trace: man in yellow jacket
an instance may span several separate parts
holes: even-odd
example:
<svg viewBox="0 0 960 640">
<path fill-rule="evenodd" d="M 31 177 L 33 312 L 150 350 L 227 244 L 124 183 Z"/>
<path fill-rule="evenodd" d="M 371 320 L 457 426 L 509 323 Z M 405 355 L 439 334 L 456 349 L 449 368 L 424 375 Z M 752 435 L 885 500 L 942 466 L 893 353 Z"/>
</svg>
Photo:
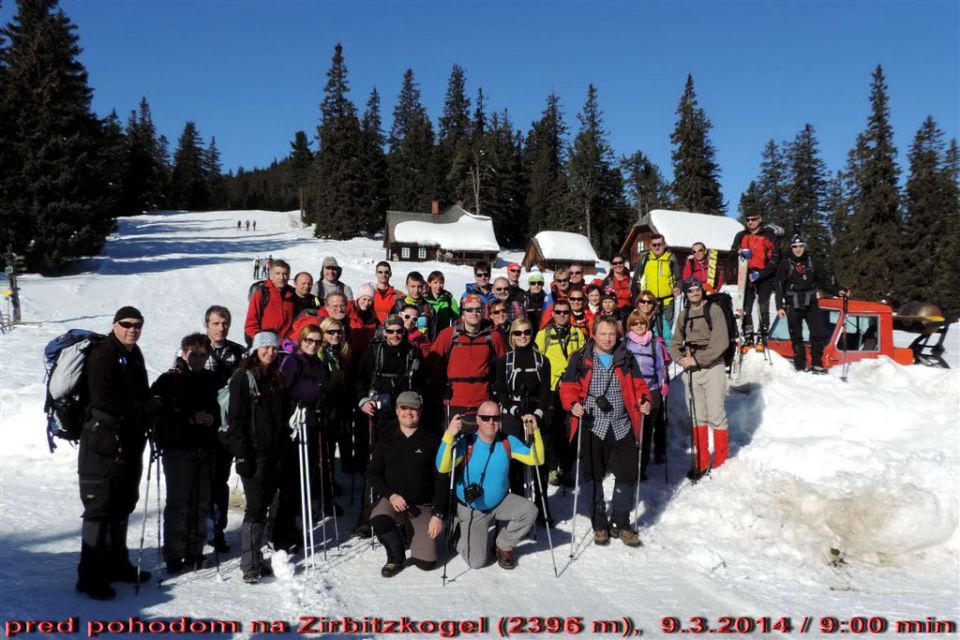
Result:
<svg viewBox="0 0 960 640">
<path fill-rule="evenodd" d="M 551 388 L 553 392 L 553 407 L 550 423 L 545 430 L 546 466 L 548 470 L 548 483 L 558 487 L 562 479 L 572 486 L 573 482 L 572 469 L 575 459 L 575 453 L 567 438 L 567 412 L 561 407 L 558 389 L 559 380 L 565 370 L 572 355 L 586 345 L 587 337 L 583 330 L 570 324 L 571 316 L 570 303 L 565 299 L 555 301 L 551 308 L 552 318 L 538 333 L 535 340 L 536 348 L 550 360 L 551 374 Z"/>
<path fill-rule="evenodd" d="M 659 301 L 658 309 L 659 321 L 652 328 L 655 334 L 663 338 L 669 344 L 674 315 L 674 300 L 682 294 L 679 287 L 682 272 L 679 262 L 674 254 L 666 249 L 666 242 L 662 234 L 653 234 L 650 240 L 651 251 L 640 254 L 632 288 L 634 307 L 638 298 L 644 290 L 649 290 Z"/>
</svg>

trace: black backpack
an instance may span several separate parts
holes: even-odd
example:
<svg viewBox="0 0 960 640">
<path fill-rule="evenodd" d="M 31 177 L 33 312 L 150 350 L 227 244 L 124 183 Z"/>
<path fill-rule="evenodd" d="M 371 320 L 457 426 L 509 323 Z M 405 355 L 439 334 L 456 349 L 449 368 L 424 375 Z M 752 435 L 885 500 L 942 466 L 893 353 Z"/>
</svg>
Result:
<svg viewBox="0 0 960 640">
<path fill-rule="evenodd" d="M 737 327 L 736 320 L 733 310 L 733 304 L 731 296 L 725 293 L 716 293 L 706 297 L 704 308 L 704 317 L 709 329 L 713 330 L 712 320 L 710 311 L 713 304 L 717 304 L 722 310 L 728 337 L 728 345 L 723 354 L 724 363 L 726 367 L 732 366 L 737 348 Z M 686 328 L 689 315 L 689 306 L 684 310 L 680 325 L 681 339 L 686 342 Z"/>
</svg>

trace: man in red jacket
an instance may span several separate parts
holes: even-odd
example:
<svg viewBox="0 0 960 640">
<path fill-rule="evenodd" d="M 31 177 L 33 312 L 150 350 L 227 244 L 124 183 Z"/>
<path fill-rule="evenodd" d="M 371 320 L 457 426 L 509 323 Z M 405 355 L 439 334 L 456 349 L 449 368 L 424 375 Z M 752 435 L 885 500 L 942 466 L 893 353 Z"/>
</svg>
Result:
<svg viewBox="0 0 960 640">
<path fill-rule="evenodd" d="M 392 313 L 398 299 L 403 298 L 403 293 L 398 291 L 389 283 L 392 272 L 391 264 L 385 261 L 379 261 L 376 266 L 376 284 L 374 292 L 374 309 L 379 322 L 383 323 L 387 316 Z"/>
<path fill-rule="evenodd" d="M 759 212 L 751 211 L 746 214 L 746 229 L 738 232 L 734 239 L 731 250 L 748 259 L 748 281 L 741 304 L 742 314 L 742 330 L 745 346 L 754 345 L 754 332 L 752 312 L 754 301 L 758 300 L 761 325 L 761 337 L 765 337 L 770 325 L 770 300 L 777 287 L 776 273 L 778 269 L 780 258 L 779 240 L 774 230 L 763 225 L 763 217 Z"/>
<path fill-rule="evenodd" d="M 483 318 L 484 305 L 479 295 L 469 294 L 463 298 L 460 322 L 441 331 L 428 352 L 428 364 L 435 380 L 446 380 L 447 385 L 446 402 L 451 415 L 475 412 L 478 406 L 492 397 L 492 387 L 495 380 L 495 364 L 497 359 L 505 355 L 506 347 L 502 337 L 493 327 L 491 322 Z"/>
<path fill-rule="evenodd" d="M 261 284 L 250 298 L 244 329 L 245 338 L 249 348 L 255 334 L 268 330 L 279 336 L 286 336 L 291 329 L 296 312 L 295 292 L 288 284 L 291 268 L 285 261 L 277 259 L 272 261 L 268 279 Z"/>
<path fill-rule="evenodd" d="M 571 413 L 570 438 L 572 442 L 582 421 L 585 432 L 580 434 L 580 459 L 584 470 L 583 479 L 593 481 L 592 519 L 595 545 L 608 545 L 610 536 L 618 538 L 627 546 L 640 546 L 639 537 L 630 525 L 629 516 L 638 480 L 638 470 L 643 416 L 651 411 L 650 393 L 635 358 L 625 349 L 615 349 L 618 336 L 618 322 L 612 318 L 602 317 L 597 322 L 593 341 L 573 355 L 560 381 L 559 389 L 562 406 Z M 612 518 L 608 521 L 602 483 L 607 472 L 614 474 L 615 482 L 611 504 Z"/>
<path fill-rule="evenodd" d="M 630 308 L 633 298 L 631 288 L 632 282 L 631 275 L 627 267 L 625 255 L 618 253 L 611 258 L 612 271 L 603 281 L 603 286 L 612 288 L 615 292 L 617 297 L 617 305 L 618 309 L 625 309 Z"/>
</svg>

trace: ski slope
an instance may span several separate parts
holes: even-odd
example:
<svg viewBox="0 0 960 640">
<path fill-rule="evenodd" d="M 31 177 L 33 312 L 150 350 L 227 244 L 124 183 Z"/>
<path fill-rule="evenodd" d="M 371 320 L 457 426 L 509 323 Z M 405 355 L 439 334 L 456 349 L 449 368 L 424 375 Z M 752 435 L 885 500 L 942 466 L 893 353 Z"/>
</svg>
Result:
<svg viewBox="0 0 960 640">
<path fill-rule="evenodd" d="M 202 328 L 203 311 L 212 303 L 225 304 L 234 312 L 233 339 L 240 340 L 253 259 L 270 255 L 317 274 L 323 255 L 335 255 L 343 267 L 343 279 L 353 287 L 370 280 L 384 252 L 379 240 L 320 241 L 299 224 L 296 213 L 246 212 L 167 212 L 121 219 L 102 256 L 88 260 L 60 278 L 26 275 L 21 282 L 24 325 L 2 336 L 0 382 L 0 616 L 4 621 L 79 618 L 81 638 L 89 620 L 201 618 L 238 621 L 249 638 L 253 619 L 294 622 L 306 615 L 460 620 L 488 616 L 492 626 L 502 616 L 582 616 L 589 636 L 593 621 L 627 617 L 649 637 L 662 637 L 660 618 L 704 616 L 715 629 L 718 616 L 792 617 L 797 634 L 805 616 L 811 617 L 809 635 L 819 635 L 820 617 L 880 616 L 888 620 L 960 620 L 960 435 L 957 325 L 953 327 L 947 355 L 954 370 L 898 366 L 886 359 L 853 364 L 846 385 L 836 376 L 799 375 L 775 353 L 772 367 L 756 354 L 747 355 L 739 392 L 728 395 L 732 456 L 725 466 L 694 486 L 683 477 L 689 465 L 687 410 L 679 380 L 671 387 L 668 467 L 651 466 L 649 481 L 641 485 L 640 531 L 644 547 L 632 551 L 614 539 L 608 549 L 590 545 L 589 520 L 581 514 L 576 523 L 577 541 L 571 546 L 572 495 L 554 492 L 550 499 L 560 526 L 552 532 L 560 578 L 555 577 L 544 531 L 518 548 L 519 568 L 508 573 L 495 566 L 471 571 L 458 557 L 450 560 L 448 584 L 442 587 L 440 570 L 426 573 L 410 567 L 389 581 L 378 576 L 386 555 L 368 542 L 346 539 L 359 507 L 344 495 L 338 551 L 331 542 L 327 557 L 314 572 L 305 572 L 296 557 L 274 554 L 277 577 L 254 587 L 242 584 L 238 564 L 240 509 L 231 510 L 228 538 L 233 547 L 219 567 L 145 585 L 135 597 L 132 586 L 119 584 L 117 600 L 99 604 L 73 593 L 78 556 L 81 504 L 77 493 L 75 451 L 66 444 L 49 454 L 44 433 L 42 350 L 47 341 L 74 326 L 108 332 L 113 312 L 125 303 L 137 306 L 147 318 L 141 343 L 152 381 L 170 365 L 182 335 Z M 459 294 L 473 270 L 439 263 L 394 264 L 394 284 L 401 288 L 408 269 L 445 271 L 448 289 Z M 146 510 L 144 566 L 158 572 L 156 484 Z M 144 480 L 140 507 L 131 522 L 129 544 L 136 550 L 143 521 Z M 237 232 L 236 219 L 257 219 L 257 233 Z M 350 478 L 339 479 L 349 493 Z M 506 274 L 503 261 L 494 275 Z"/>
</svg>

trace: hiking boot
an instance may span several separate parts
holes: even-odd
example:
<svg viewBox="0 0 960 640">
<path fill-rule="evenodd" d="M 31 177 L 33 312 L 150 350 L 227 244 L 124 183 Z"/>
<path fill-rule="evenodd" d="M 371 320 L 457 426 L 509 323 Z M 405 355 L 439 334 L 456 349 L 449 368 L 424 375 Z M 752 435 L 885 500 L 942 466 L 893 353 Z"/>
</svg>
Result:
<svg viewBox="0 0 960 640">
<path fill-rule="evenodd" d="M 392 542 L 386 545 L 387 555 L 387 561 L 381 569 L 381 576 L 385 578 L 395 577 L 404 567 L 406 558 L 403 546 L 395 542 Z"/>
<path fill-rule="evenodd" d="M 561 482 L 561 475 L 559 470 L 555 469 L 549 472 L 548 477 L 548 483 L 550 486 L 559 487 Z"/>
<path fill-rule="evenodd" d="M 610 531 L 606 528 L 598 528 L 594 530 L 594 544 L 598 546 L 605 546 L 609 545 L 610 541 Z"/>
<path fill-rule="evenodd" d="M 395 576 L 403 569 L 404 563 L 393 559 L 388 559 L 381 569 L 381 576 L 385 578 L 390 578 Z"/>
<path fill-rule="evenodd" d="M 173 576 L 180 574 L 184 568 L 184 563 L 183 559 L 175 558 L 167 560 L 166 565 L 166 571 L 168 575 Z"/>
<path fill-rule="evenodd" d="M 138 583 L 137 567 L 127 562 L 113 569 L 111 582 Z M 139 583 L 145 583 L 149 581 L 151 577 L 151 573 L 141 569 L 139 576 Z"/>
<path fill-rule="evenodd" d="M 252 569 L 244 570 L 242 579 L 244 583 L 251 584 L 258 584 L 261 579 L 261 572 L 259 568 L 254 568 Z"/>
<path fill-rule="evenodd" d="M 508 570 L 514 569 L 517 565 L 513 550 L 506 550 L 496 547 L 495 551 L 498 565 L 503 569 Z"/>
<path fill-rule="evenodd" d="M 274 571 L 272 567 L 272 561 L 265 559 L 261 555 L 259 559 L 259 569 L 261 577 L 270 577 L 274 575 Z"/>
<path fill-rule="evenodd" d="M 86 582 L 79 579 L 75 587 L 76 591 L 88 595 L 91 599 L 103 601 L 108 600 L 113 600 L 116 596 L 116 592 L 108 583 L 100 581 L 92 582 Z"/>
<path fill-rule="evenodd" d="M 701 479 L 708 473 L 709 469 L 700 470 L 692 469 L 687 472 L 686 476 L 691 482 L 696 483 Z"/>
<path fill-rule="evenodd" d="M 829 373 L 826 371 L 828 370 L 821 366 L 813 366 L 811 370 L 811 373 L 817 375 L 823 375 Z"/>
<path fill-rule="evenodd" d="M 194 571 L 199 570 L 212 568 L 215 566 L 213 561 L 202 555 L 194 557 L 189 557 L 185 558 L 184 563 L 188 570 Z"/>
<path fill-rule="evenodd" d="M 354 528 L 351 533 L 352 537 L 355 537 L 363 539 L 370 539 L 372 536 L 372 530 L 369 524 L 359 523 Z"/>
<path fill-rule="evenodd" d="M 619 524 L 615 522 L 611 525 L 610 536 L 621 540 L 626 546 L 633 547 L 638 547 L 643 545 L 637 533 L 627 524 Z"/>
<path fill-rule="evenodd" d="M 765 351 L 765 346 L 762 342 L 758 342 L 755 346 L 755 351 L 760 352 L 762 352 L 761 353 Z"/>
</svg>

